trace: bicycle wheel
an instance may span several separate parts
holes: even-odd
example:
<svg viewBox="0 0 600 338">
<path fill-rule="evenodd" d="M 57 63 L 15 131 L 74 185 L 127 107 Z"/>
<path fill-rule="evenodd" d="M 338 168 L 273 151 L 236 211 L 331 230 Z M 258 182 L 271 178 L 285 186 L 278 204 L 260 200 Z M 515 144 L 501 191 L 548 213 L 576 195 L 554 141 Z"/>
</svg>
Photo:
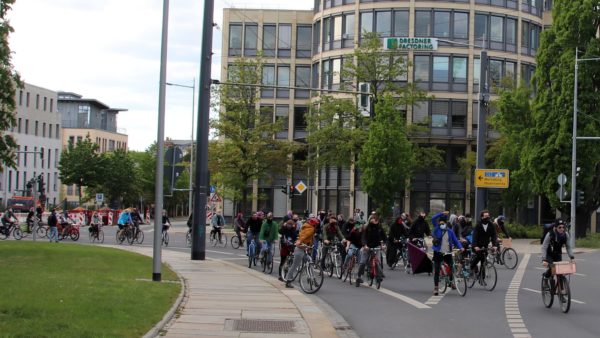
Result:
<svg viewBox="0 0 600 338">
<path fill-rule="evenodd" d="M 559 278 L 560 284 L 561 282 L 560 292 L 558 296 L 561 305 L 561 309 L 563 313 L 565 313 L 569 312 L 571 303 L 571 296 L 569 282 L 567 278 L 563 275 L 560 275 Z"/>
<path fill-rule="evenodd" d="M 13 237 L 17 240 L 19 240 L 23 238 L 23 233 L 20 227 L 15 227 L 13 230 Z"/>
<path fill-rule="evenodd" d="M 458 270 L 454 272 L 454 278 L 453 278 L 456 289 L 460 296 L 465 296 L 467 291 L 467 283 L 462 272 L 463 271 Z"/>
<path fill-rule="evenodd" d="M 335 276 L 339 279 L 341 279 L 343 273 L 342 268 L 342 262 L 341 255 L 338 253 L 334 254 L 333 263 L 334 272 Z"/>
<path fill-rule="evenodd" d="M 72 241 L 77 241 L 79 239 L 80 235 L 79 230 L 78 230 L 74 228 L 70 231 L 69 235 Z"/>
<path fill-rule="evenodd" d="M 241 245 L 241 244 L 237 235 L 236 236 L 232 236 L 231 240 L 231 244 L 232 248 L 237 249 L 239 249 Z"/>
<path fill-rule="evenodd" d="M 252 267 L 252 263 L 254 259 L 254 245 L 251 243 L 248 250 L 248 267 L 250 268 Z"/>
<path fill-rule="evenodd" d="M 162 237 L 162 243 L 164 246 L 168 246 L 169 242 L 169 236 L 168 231 L 164 231 Z"/>
<path fill-rule="evenodd" d="M 144 234 L 142 230 L 138 230 L 135 237 L 135 240 L 137 244 L 142 244 L 144 240 Z"/>
<path fill-rule="evenodd" d="M 333 276 L 334 270 L 331 254 L 329 252 L 325 258 L 324 268 L 328 275 L 331 277 Z M 320 261 L 319 262 L 320 264 Z"/>
<path fill-rule="evenodd" d="M 127 229 L 126 232 L 126 239 L 128 244 L 131 245 L 134 243 L 135 239 L 133 232 L 131 229 Z"/>
<path fill-rule="evenodd" d="M 554 297 L 553 296 L 553 291 L 551 287 L 550 281 L 551 280 L 542 275 L 541 286 L 541 294 L 544 306 L 549 309 L 553 304 Z"/>
<path fill-rule="evenodd" d="M 95 233 L 93 231 L 89 231 L 89 242 L 92 243 L 95 241 Z"/>
<path fill-rule="evenodd" d="M 293 256 L 288 256 L 284 264 L 281 269 L 280 276 L 283 280 L 286 280 L 287 275 L 292 265 Z"/>
<path fill-rule="evenodd" d="M 307 263 L 304 267 L 299 273 L 300 283 L 301 288 L 305 293 L 309 294 L 313 294 L 317 292 L 321 287 L 323 283 L 324 279 L 324 274 L 323 270 L 313 263 Z"/>
<path fill-rule="evenodd" d="M 484 288 L 489 291 L 493 291 L 496 286 L 497 282 L 497 272 L 495 266 L 492 264 L 487 264 L 485 269 Z"/>
<path fill-rule="evenodd" d="M 266 251 L 261 251 L 260 256 L 260 264 L 262 268 L 263 274 L 266 270 Z"/>
<path fill-rule="evenodd" d="M 38 226 L 38 228 L 36 230 L 36 234 L 41 238 L 46 238 L 47 236 L 47 231 L 48 229 L 44 227 L 40 226 Z"/>
<path fill-rule="evenodd" d="M 441 293 L 445 293 L 447 290 L 448 285 L 449 281 L 447 276 L 444 273 L 443 277 L 440 272 L 439 283 L 439 292 Z M 444 269 L 443 265 L 440 269 Z"/>
<path fill-rule="evenodd" d="M 104 234 L 103 230 L 99 229 L 101 230 L 98 230 L 97 240 L 99 243 L 103 243 L 104 241 Z"/>
<path fill-rule="evenodd" d="M 518 263 L 518 256 L 516 252 L 513 248 L 505 248 L 501 256 L 502 262 L 506 268 L 511 269 L 515 269 Z"/>
<path fill-rule="evenodd" d="M 266 273 L 271 274 L 272 274 L 273 268 L 273 259 L 271 259 L 267 264 Z"/>
<path fill-rule="evenodd" d="M 221 237 L 221 241 L 217 240 L 215 241 L 217 246 L 219 246 L 223 248 L 226 248 L 228 239 L 227 236 L 228 235 L 222 234 Z"/>
<path fill-rule="evenodd" d="M 343 282 L 345 282 L 349 279 L 350 280 L 350 284 L 352 284 L 351 279 L 352 268 L 351 263 L 352 260 L 350 260 L 344 267 Z"/>
</svg>

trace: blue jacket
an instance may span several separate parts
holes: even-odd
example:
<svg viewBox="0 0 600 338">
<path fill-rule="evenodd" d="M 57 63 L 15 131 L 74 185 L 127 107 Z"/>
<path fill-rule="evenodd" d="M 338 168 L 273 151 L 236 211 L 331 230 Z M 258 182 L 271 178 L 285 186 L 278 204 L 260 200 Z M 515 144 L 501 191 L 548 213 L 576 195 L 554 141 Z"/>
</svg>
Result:
<svg viewBox="0 0 600 338">
<path fill-rule="evenodd" d="M 435 239 L 441 240 L 444 231 L 448 234 L 449 245 L 450 249 L 455 248 L 462 249 L 462 246 L 451 229 L 442 230 L 439 226 L 439 219 L 444 213 L 438 213 L 432 217 L 432 223 L 434 226 L 434 231 L 433 229 L 432 237 Z M 441 241 L 437 245 L 433 245 L 431 249 L 435 252 L 439 252 L 441 249 Z"/>
</svg>

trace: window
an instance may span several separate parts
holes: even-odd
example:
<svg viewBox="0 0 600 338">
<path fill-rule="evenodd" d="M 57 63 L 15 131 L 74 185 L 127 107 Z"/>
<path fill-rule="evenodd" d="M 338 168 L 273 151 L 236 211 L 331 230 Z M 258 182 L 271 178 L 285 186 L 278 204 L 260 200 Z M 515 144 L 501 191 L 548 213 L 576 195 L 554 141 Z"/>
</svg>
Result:
<svg viewBox="0 0 600 338">
<path fill-rule="evenodd" d="M 433 58 L 433 82 L 448 82 L 449 59 L 449 58 L 444 56 L 440 57 L 437 56 Z"/>
<path fill-rule="evenodd" d="M 506 43 L 515 45 L 516 43 L 517 19 L 507 18 L 506 21 Z"/>
<path fill-rule="evenodd" d="M 263 40 L 262 44 L 263 52 L 264 56 L 275 56 L 276 42 L 276 25 L 263 25 Z"/>
<path fill-rule="evenodd" d="M 49 124 L 48 127 L 48 137 L 51 138 L 52 138 L 52 124 Z"/>
<path fill-rule="evenodd" d="M 489 73 L 490 79 L 489 83 L 490 83 L 492 89 L 496 87 L 499 87 L 501 83 L 502 73 L 502 61 L 500 60 L 495 60 L 491 59 L 490 61 L 489 59 Z"/>
<path fill-rule="evenodd" d="M 22 118 L 18 118 L 18 127 L 17 129 L 18 133 L 21 133 L 22 122 Z"/>
<path fill-rule="evenodd" d="M 481 68 L 481 64 L 480 59 L 476 58 L 474 59 L 473 74 L 473 82 L 474 86 L 479 84 L 480 80 Z M 475 90 L 478 91 L 478 90 L 479 89 Z"/>
<path fill-rule="evenodd" d="M 310 66 L 296 66 L 295 71 L 295 87 L 310 88 Z M 309 98 L 309 91 L 307 90 L 295 89 L 295 98 Z"/>
<path fill-rule="evenodd" d="M 434 37 L 450 37 L 450 12 L 443 12 L 436 11 L 434 14 Z"/>
<path fill-rule="evenodd" d="M 487 15 L 477 14 L 475 16 L 475 33 L 474 31 L 476 41 L 481 41 L 477 44 L 481 44 L 483 40 L 487 33 Z"/>
<path fill-rule="evenodd" d="M 409 18 L 408 11 L 395 11 L 394 14 L 394 36 L 399 37 L 408 37 L 409 33 Z"/>
<path fill-rule="evenodd" d="M 29 130 L 29 121 L 27 118 L 25 121 L 25 134 L 28 134 Z"/>
<path fill-rule="evenodd" d="M 392 30 L 391 12 L 389 11 L 377 11 L 376 14 L 376 32 L 382 37 L 387 37 L 391 36 Z"/>
<path fill-rule="evenodd" d="M 37 151 L 37 147 L 34 147 L 35 156 L 33 156 L 34 161 L 33 166 L 35 169 L 37 166 L 37 157 L 38 159 L 37 153 L 38 149 Z"/>
<path fill-rule="evenodd" d="M 54 101 L 51 97 L 50 102 L 50 107 L 49 111 L 52 112 L 53 112 L 53 105 Z"/>
<path fill-rule="evenodd" d="M 467 81 L 467 67 L 468 59 L 464 57 L 454 57 L 453 59 L 453 63 L 452 78 L 453 82 L 458 83 L 466 83 Z"/>
<path fill-rule="evenodd" d="M 430 56 L 414 56 L 414 82 L 429 82 L 429 62 Z"/>
<path fill-rule="evenodd" d="M 230 24 L 229 31 L 229 56 L 240 56 L 242 49 L 242 24 Z"/>
<path fill-rule="evenodd" d="M 343 42 L 342 41 L 342 46 L 343 48 L 354 47 L 354 40 L 355 18 L 354 14 L 345 14 L 344 17 L 344 28 L 342 36 Z"/>
<path fill-rule="evenodd" d="M 365 33 L 372 32 L 373 30 L 373 13 L 371 12 L 364 12 L 362 13 L 361 14 L 361 26 L 360 31 L 362 37 Z"/>
<path fill-rule="evenodd" d="M 257 49 L 258 29 L 258 25 L 245 25 L 244 46 L 244 56 L 256 56 Z"/>
<path fill-rule="evenodd" d="M 290 67 L 288 66 L 278 66 L 277 71 L 277 86 L 280 87 L 289 87 L 290 83 L 289 81 L 290 79 Z M 277 97 L 280 98 L 288 98 L 289 96 L 289 89 L 278 88 L 277 91 Z"/>
<path fill-rule="evenodd" d="M 280 123 L 281 131 L 276 133 L 276 139 L 286 139 L 288 135 L 289 123 L 289 105 L 277 105 L 275 112 L 275 122 Z"/>
<path fill-rule="evenodd" d="M 275 84 L 275 67 L 271 65 L 264 65 L 262 71 L 262 83 L 263 85 L 274 86 Z M 274 95 L 274 88 L 265 87 L 261 89 L 261 97 L 266 98 L 272 98 Z"/>
<path fill-rule="evenodd" d="M 44 97 L 43 100 L 43 110 L 46 111 L 47 109 L 47 97 Z"/>
<path fill-rule="evenodd" d="M 490 34 L 490 38 L 492 42 L 503 42 L 504 22 L 504 18 L 495 16 L 491 16 Z"/>
<path fill-rule="evenodd" d="M 337 89 L 339 88 L 341 72 L 341 59 L 337 58 L 339 59 L 336 59 L 332 60 L 333 64 L 332 75 L 332 81 L 333 89 Z"/>
<path fill-rule="evenodd" d="M 506 63 L 505 61 L 505 77 L 510 79 L 512 80 L 512 84 L 515 84 L 516 82 L 516 63 L 507 61 Z"/>
<path fill-rule="evenodd" d="M 56 124 L 55 127 L 55 136 L 57 139 L 60 138 L 59 129 L 59 124 Z"/>
<path fill-rule="evenodd" d="M 429 113 L 429 101 L 422 101 L 417 103 L 419 104 L 417 105 L 413 105 L 413 113 L 412 115 L 413 123 L 422 123 L 428 119 Z"/>
<path fill-rule="evenodd" d="M 58 164 L 59 158 L 58 153 L 58 149 L 55 149 L 54 152 L 54 168 L 58 168 Z"/>
<path fill-rule="evenodd" d="M 19 105 L 22 106 L 23 102 L 23 92 L 21 89 L 19 92 Z"/>
<path fill-rule="evenodd" d="M 54 172 L 53 189 L 53 191 L 57 192 L 57 185 L 58 173 L 56 172 Z"/>
<path fill-rule="evenodd" d="M 466 126 L 467 104 L 467 102 L 452 101 L 452 108 L 451 112 L 452 116 L 451 121 L 451 128 L 465 128 Z"/>
<path fill-rule="evenodd" d="M 302 130 L 306 129 L 307 124 L 306 120 L 306 116 L 308 112 L 308 107 L 294 106 L 294 129 L 297 130 Z"/>
<path fill-rule="evenodd" d="M 39 121 L 35 121 L 35 125 L 34 134 L 36 136 L 38 136 L 39 126 Z"/>
<path fill-rule="evenodd" d="M 291 25 L 284 25 L 280 24 L 278 27 L 278 31 L 279 35 L 278 40 L 278 57 L 291 57 Z"/>
<path fill-rule="evenodd" d="M 319 69 L 320 71 L 319 63 L 314 63 L 312 66 L 311 78 L 312 88 L 319 88 L 319 82 L 320 77 Z"/>
<path fill-rule="evenodd" d="M 453 30 L 453 37 L 456 39 L 468 39 L 468 35 L 469 17 L 468 13 L 456 12 L 454 13 Z"/>
<path fill-rule="evenodd" d="M 311 58 L 311 46 L 312 26 L 297 26 L 296 53 L 296 57 L 301 58 Z"/>
<path fill-rule="evenodd" d="M 333 49 L 337 49 L 341 48 L 341 43 L 343 31 L 342 28 L 343 18 L 341 15 L 333 18 Z"/>
<path fill-rule="evenodd" d="M 329 89 L 331 84 L 331 64 L 330 60 L 324 60 L 322 63 L 322 80 L 321 84 L 323 89 Z"/>
<path fill-rule="evenodd" d="M 313 44 L 313 55 L 317 55 L 316 54 L 321 52 L 320 37 L 320 31 L 321 23 L 322 22 L 318 21 L 313 25 L 313 40 L 312 38 Z"/>
<path fill-rule="evenodd" d="M 431 36 L 431 13 L 428 11 L 417 11 L 415 19 L 415 36 L 422 36 L 426 37 Z"/>
<path fill-rule="evenodd" d="M 326 51 L 330 50 L 331 48 L 332 35 L 331 26 L 332 18 L 325 18 L 323 21 L 323 50 Z"/>
<path fill-rule="evenodd" d="M 30 103 L 30 94 L 28 91 L 26 94 L 26 107 L 29 107 Z"/>
<path fill-rule="evenodd" d="M 46 123 L 43 123 L 42 126 L 42 137 L 46 137 Z"/>
<path fill-rule="evenodd" d="M 36 94 L 36 102 L 35 106 L 37 106 L 34 108 L 39 109 L 40 107 L 40 95 L 38 94 Z"/>
<path fill-rule="evenodd" d="M 431 105 L 432 106 L 431 125 L 432 128 L 448 128 L 448 101 L 433 101 Z"/>
</svg>

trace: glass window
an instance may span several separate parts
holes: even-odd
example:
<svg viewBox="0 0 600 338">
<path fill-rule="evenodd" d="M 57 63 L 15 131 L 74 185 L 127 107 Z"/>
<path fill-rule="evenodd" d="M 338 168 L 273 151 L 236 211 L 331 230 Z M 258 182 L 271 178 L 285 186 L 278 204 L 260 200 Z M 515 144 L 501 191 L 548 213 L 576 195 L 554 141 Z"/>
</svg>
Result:
<svg viewBox="0 0 600 338">
<path fill-rule="evenodd" d="M 522 28 L 521 45 L 525 47 L 528 47 L 529 45 L 529 23 L 524 21 L 522 23 Z"/>
<path fill-rule="evenodd" d="M 533 49 L 537 49 L 538 45 L 539 35 L 539 27 L 535 25 L 531 24 L 530 36 L 530 48 Z"/>
<path fill-rule="evenodd" d="M 498 60 L 490 60 L 489 62 L 490 76 L 490 83 L 492 87 L 497 87 L 501 84 L 500 83 L 502 72 L 502 61 Z"/>
<path fill-rule="evenodd" d="M 449 57 L 437 57 L 437 56 L 433 58 L 433 82 L 448 82 L 449 70 Z"/>
<path fill-rule="evenodd" d="M 247 49 L 255 50 L 257 49 L 258 27 L 257 25 L 246 25 L 245 29 L 245 33 L 244 48 Z"/>
<path fill-rule="evenodd" d="M 417 11 L 415 19 L 415 36 L 431 36 L 431 13 L 427 11 Z"/>
<path fill-rule="evenodd" d="M 437 128 L 445 128 L 447 127 L 448 117 L 447 115 L 433 114 L 432 115 L 432 127 Z"/>
<path fill-rule="evenodd" d="M 273 66 L 263 66 L 262 73 L 262 84 L 267 85 L 275 85 L 275 67 Z"/>
<path fill-rule="evenodd" d="M 502 17 L 492 16 L 491 15 L 490 33 L 490 37 L 491 41 L 498 42 L 503 42 L 504 23 L 504 19 Z"/>
<path fill-rule="evenodd" d="M 334 19 L 333 35 L 333 39 L 334 41 L 338 41 L 342 39 L 342 33 L 343 35 L 342 28 L 342 16 L 336 16 Z"/>
<path fill-rule="evenodd" d="M 480 59 L 474 59 L 473 74 L 473 81 L 474 85 L 479 84 L 481 70 L 481 66 Z"/>
<path fill-rule="evenodd" d="M 379 11 L 377 12 L 376 13 L 376 32 L 380 34 L 379 35 L 383 37 L 387 37 L 391 36 L 391 28 L 392 24 L 391 19 L 391 12 L 389 11 Z"/>
<path fill-rule="evenodd" d="M 279 29 L 278 48 L 281 49 L 291 49 L 291 25 L 279 25 Z"/>
<path fill-rule="evenodd" d="M 290 78 L 289 79 L 290 74 L 290 70 L 289 66 L 279 66 L 277 69 L 277 85 L 280 86 L 289 86 L 289 82 Z"/>
<path fill-rule="evenodd" d="M 322 22 L 318 21 L 314 24 L 313 29 L 313 55 L 317 54 L 317 53 L 321 52 L 320 37 L 321 32 L 320 31 L 321 23 Z"/>
<path fill-rule="evenodd" d="M 515 19 L 507 18 L 506 21 L 506 43 L 511 44 L 516 44 L 516 32 L 517 22 Z"/>
<path fill-rule="evenodd" d="M 428 82 L 429 80 L 429 67 L 430 57 L 428 56 L 415 56 L 414 59 L 414 80 L 417 81 Z"/>
<path fill-rule="evenodd" d="M 341 63 L 341 59 L 334 59 L 333 61 L 332 78 L 332 82 L 334 85 L 340 83 Z"/>
<path fill-rule="evenodd" d="M 408 37 L 409 33 L 409 18 L 408 11 L 395 11 L 394 14 L 394 36 L 399 37 Z"/>
<path fill-rule="evenodd" d="M 439 37 L 450 37 L 450 12 L 440 12 L 436 11 L 434 14 L 434 36 Z"/>
<path fill-rule="evenodd" d="M 457 128 L 464 128 L 466 125 L 467 106 L 467 102 L 452 102 L 452 127 Z"/>
<path fill-rule="evenodd" d="M 311 46 L 312 26 L 298 26 L 297 31 L 296 48 L 297 52 L 296 53 L 297 57 L 310 57 Z"/>
<path fill-rule="evenodd" d="M 328 46 L 324 48 L 328 48 L 331 41 L 331 24 L 332 18 L 325 18 L 323 21 L 323 42 L 324 46 Z"/>
<path fill-rule="evenodd" d="M 468 39 L 468 28 L 469 22 L 468 17 L 469 17 L 468 13 L 463 13 L 457 12 L 459 13 L 454 13 L 454 38 L 463 39 Z"/>
<path fill-rule="evenodd" d="M 453 82 L 460 83 L 466 83 L 467 81 L 467 63 L 468 59 L 464 57 L 454 57 L 453 60 L 453 70 L 452 72 Z"/>
<path fill-rule="evenodd" d="M 310 88 L 310 67 L 308 66 L 296 66 L 295 73 L 295 86 L 299 87 L 303 87 Z"/>
<path fill-rule="evenodd" d="M 347 14 L 349 15 L 345 15 L 345 22 L 343 36 L 344 39 L 350 39 L 354 37 L 354 27 L 355 23 L 354 16 L 353 14 Z"/>
<path fill-rule="evenodd" d="M 475 38 L 478 39 L 483 39 L 486 33 L 487 27 L 487 17 L 486 15 L 476 14 L 475 17 Z"/>
<path fill-rule="evenodd" d="M 242 42 L 242 25 L 238 24 L 231 24 L 230 26 L 229 39 L 229 54 L 232 55 L 239 55 L 241 54 Z"/>
<path fill-rule="evenodd" d="M 505 77 L 506 77 L 512 80 L 513 84 L 515 83 L 516 77 L 516 63 L 514 62 L 508 62 L 508 60 L 505 64 Z"/>
<path fill-rule="evenodd" d="M 366 13 L 361 13 L 361 35 L 364 35 L 364 33 L 373 31 L 373 13 L 371 12 L 364 12 Z"/>
<path fill-rule="evenodd" d="M 326 60 L 322 62 L 322 88 L 326 88 L 327 89 L 330 87 L 331 83 L 331 68 L 330 61 Z"/>
</svg>

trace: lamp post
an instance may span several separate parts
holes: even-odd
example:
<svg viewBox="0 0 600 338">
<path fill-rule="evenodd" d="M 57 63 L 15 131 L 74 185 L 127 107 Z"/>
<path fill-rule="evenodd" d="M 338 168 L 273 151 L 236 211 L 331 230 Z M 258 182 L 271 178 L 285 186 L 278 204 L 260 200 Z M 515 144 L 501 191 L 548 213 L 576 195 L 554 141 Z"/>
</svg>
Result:
<svg viewBox="0 0 600 338">
<path fill-rule="evenodd" d="M 193 160 L 194 146 L 193 148 L 194 142 L 194 125 L 195 103 L 195 79 L 194 77 L 192 86 L 185 85 L 172 83 L 167 82 L 166 85 L 187 88 L 192 89 L 192 119 L 191 123 L 190 156 L 189 181 L 189 192 L 188 211 L 188 215 L 192 214 L 193 208 L 193 187 L 192 189 L 193 182 L 192 178 L 193 174 Z"/>
</svg>

